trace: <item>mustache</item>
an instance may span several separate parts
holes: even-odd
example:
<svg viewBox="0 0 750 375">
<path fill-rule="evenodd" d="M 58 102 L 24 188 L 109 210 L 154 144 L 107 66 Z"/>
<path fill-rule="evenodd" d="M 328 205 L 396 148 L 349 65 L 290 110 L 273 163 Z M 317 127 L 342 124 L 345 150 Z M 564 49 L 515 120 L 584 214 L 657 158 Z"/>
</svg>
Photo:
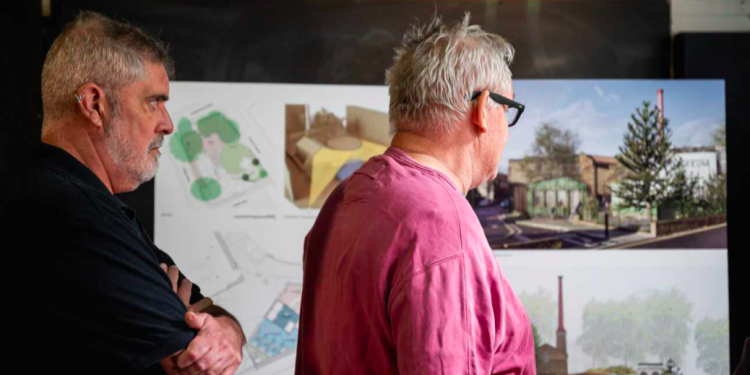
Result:
<svg viewBox="0 0 750 375">
<path fill-rule="evenodd" d="M 154 137 L 154 139 L 150 142 L 149 146 L 149 150 L 152 149 L 159 148 L 162 146 L 164 139 L 164 135 L 162 134 L 157 135 L 159 136 Z"/>
</svg>

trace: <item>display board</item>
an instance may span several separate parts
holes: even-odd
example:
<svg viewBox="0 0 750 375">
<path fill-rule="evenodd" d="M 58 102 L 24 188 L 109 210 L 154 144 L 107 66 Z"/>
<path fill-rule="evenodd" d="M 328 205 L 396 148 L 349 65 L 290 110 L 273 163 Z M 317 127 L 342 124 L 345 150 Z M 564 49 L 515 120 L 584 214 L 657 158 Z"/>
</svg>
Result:
<svg viewBox="0 0 750 375">
<path fill-rule="evenodd" d="M 62 27 L 81 9 L 96 11 L 140 26 L 167 41 L 177 62 L 177 81 L 172 85 L 173 100 L 169 107 L 175 121 L 176 133 L 201 142 L 216 141 L 200 151 L 213 154 L 215 160 L 192 160 L 196 155 L 196 142 L 183 142 L 182 160 L 165 152 L 156 184 L 167 189 L 159 193 L 151 182 L 122 198 L 136 209 L 148 232 L 156 232 L 155 238 L 202 287 L 242 317 L 248 335 L 256 338 L 256 348 L 247 347 L 242 371 L 287 372 L 291 362 L 289 340 L 265 341 L 275 349 L 264 349 L 258 340 L 277 326 L 291 340 L 294 322 L 294 297 L 299 281 L 301 237 L 314 219 L 315 203 L 339 176 L 328 179 L 330 172 L 317 174 L 316 183 L 288 170 L 296 161 L 287 162 L 288 139 L 295 125 L 285 120 L 302 107 L 317 113 L 315 101 L 298 95 L 296 101 L 279 100 L 273 131 L 258 131 L 269 125 L 253 117 L 252 103 L 257 93 L 236 89 L 234 98 L 212 91 L 219 82 L 291 83 L 280 96 L 290 95 L 301 84 L 374 85 L 356 89 L 382 90 L 383 70 L 392 62 L 392 52 L 409 24 L 440 14 L 447 20 L 457 19 L 469 10 L 473 21 L 508 38 L 518 51 L 512 70 L 515 78 L 637 79 L 669 77 L 669 3 L 637 0 L 593 1 L 424 2 L 418 1 L 325 2 L 153 1 L 142 0 L 114 3 L 89 0 L 53 1 L 51 15 L 41 23 L 47 49 Z M 719 340 L 725 340 L 726 322 L 722 321 L 721 301 L 715 301 L 717 310 L 691 310 L 683 368 L 711 374 L 718 370 L 697 370 L 697 323 L 707 317 L 716 320 Z M 727 257 L 722 245 L 715 245 L 713 250 L 661 251 L 672 265 L 691 273 L 690 255 L 707 254 L 712 268 Z M 376 120 L 385 108 L 363 103 L 324 104 L 327 111 L 347 119 L 347 106 L 372 114 Z M 594 360 L 579 352 L 571 361 L 570 372 L 623 362 L 617 356 Z M 504 250 L 503 254 L 528 254 L 528 259 L 517 262 L 500 257 L 500 265 L 513 278 L 515 265 L 524 264 L 536 251 Z M 186 81 L 201 81 L 213 88 L 203 95 L 180 101 L 193 84 Z M 206 131 L 207 137 L 201 135 L 200 121 L 215 109 L 219 113 L 208 126 L 230 131 Z M 218 172 L 216 183 L 206 180 L 195 186 L 177 180 L 180 172 L 186 180 L 192 171 L 193 180 Z M 631 112 L 645 99 L 657 101 L 653 86 L 624 108 Z M 582 248 L 586 241 L 576 233 L 559 236 L 573 238 L 560 248 Z M 664 87 L 667 117 L 673 116 L 671 100 L 679 91 Z M 606 292 L 586 293 L 592 298 L 622 301 L 628 293 L 609 296 Z M 487 208 L 487 189 L 472 198 L 481 211 Z M 564 276 L 566 296 L 570 294 L 571 273 L 561 268 L 551 273 Z M 520 281 L 513 285 L 518 292 L 534 293 L 537 286 Z M 350 167 L 356 164 L 350 149 L 345 157 L 332 157 Z M 511 229 L 499 236 L 531 237 L 512 228 L 518 223 L 508 223 Z M 600 84 L 603 100 L 621 94 Z M 554 290 L 554 275 L 544 277 L 547 292 Z M 572 256 L 578 250 L 561 253 L 543 251 L 544 256 Z M 691 286 L 675 280 L 671 285 L 685 293 Z M 584 252 L 593 258 L 606 257 L 611 251 Z M 333 144 L 348 149 L 357 142 L 349 139 Z M 179 114 L 191 123 L 183 126 L 184 133 L 179 133 Z M 570 332 L 568 346 L 584 331 Z M 505 198 L 492 203 L 509 205 L 516 202 Z M 591 148 L 580 146 L 584 154 L 598 155 Z M 668 249 L 684 246 L 670 242 L 661 242 Z M 298 163 L 310 147 L 303 143 Z M 645 288 L 629 293 L 647 297 Z M 641 252 L 622 252 L 636 260 Z M 591 366 L 572 365 L 589 358 Z M 528 150 L 527 142 L 518 154 L 524 157 Z M 670 290 L 656 286 L 652 291 L 666 293 Z M 712 237 L 726 240 L 726 226 L 723 233 Z M 732 342 L 742 344 L 742 338 L 735 334 Z M 512 249 L 519 241 L 504 241 Z M 567 319 L 582 319 L 577 311 Z M 234 214 L 220 214 L 221 210 L 235 210 Z M 310 205 L 312 185 L 317 189 Z M 229 217 L 232 223 L 216 227 Z M 693 106 L 700 110 L 704 97 Z M 691 296 L 690 303 L 705 303 Z M 364 136 L 352 136 L 364 144 Z M 727 279 L 718 272 L 715 280 Z M 710 358 L 723 358 L 721 351 Z M 734 303 L 733 313 L 742 307 Z M 251 289 L 246 295 L 240 288 Z"/>
<path fill-rule="evenodd" d="M 568 281 L 567 329 L 568 371 L 577 374 L 618 365 L 636 370 L 672 359 L 693 374 L 713 374 L 715 362 L 728 365 L 728 301 L 726 261 L 726 225 L 720 222 L 691 229 L 691 235 L 707 236 L 710 246 L 694 240 L 667 250 L 601 251 L 597 248 L 658 247 L 647 226 L 639 228 L 647 214 L 642 209 L 625 207 L 612 196 L 625 173 L 615 157 L 627 132 L 630 115 L 646 101 L 659 102 L 674 113 L 662 125 L 666 140 L 674 143 L 672 157 L 684 162 L 683 172 L 695 181 L 696 195 L 727 168 L 720 163 L 724 151 L 716 136 L 724 131 L 723 81 L 611 80 L 515 80 L 516 99 L 527 105 L 527 113 L 512 130 L 499 171 L 518 188 L 545 184 L 547 180 L 526 181 L 512 173 L 515 165 L 526 157 L 539 130 L 551 124 L 560 131 L 580 132 L 575 163 L 585 163 L 594 157 L 601 184 L 598 199 L 584 165 L 575 177 L 563 176 L 575 188 L 567 191 L 563 183 L 543 195 L 523 209 L 506 205 L 510 190 L 495 189 L 496 196 L 483 198 L 476 209 L 501 266 L 526 307 L 539 336 L 538 351 L 553 356 L 559 345 L 551 331 L 558 315 L 553 291 L 560 275 Z M 386 150 L 392 135 L 387 117 L 388 93 L 384 86 L 172 82 L 168 106 L 176 131 L 166 138 L 156 182 L 156 244 L 170 254 L 188 277 L 216 302 L 235 313 L 248 334 L 242 373 L 293 373 L 301 287 L 303 241 L 328 193 L 364 162 Z M 578 220 L 570 219 L 571 191 L 580 192 L 576 198 L 584 208 L 591 202 L 612 201 L 613 225 L 608 239 L 595 217 Z M 713 162 L 713 174 L 703 176 L 702 164 L 691 160 Z M 715 97 L 699 108 L 692 105 L 704 95 Z M 554 366 L 541 357 L 537 366 Z M 529 245 L 549 251 L 528 251 Z M 679 211 L 673 221 L 688 216 Z M 614 325 L 605 330 L 595 324 Z"/>
</svg>

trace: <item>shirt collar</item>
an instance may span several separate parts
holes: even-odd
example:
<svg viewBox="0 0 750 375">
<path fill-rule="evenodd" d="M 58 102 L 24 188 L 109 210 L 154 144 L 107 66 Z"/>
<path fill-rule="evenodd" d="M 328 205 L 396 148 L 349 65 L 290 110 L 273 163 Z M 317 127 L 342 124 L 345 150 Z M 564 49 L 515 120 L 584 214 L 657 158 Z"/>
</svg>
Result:
<svg viewBox="0 0 750 375">
<path fill-rule="evenodd" d="M 461 191 L 453 182 L 447 175 L 435 169 L 423 165 L 412 158 L 409 154 L 395 146 L 390 146 L 383 154 L 394 158 L 402 163 L 407 164 L 417 169 L 440 178 L 446 182 L 454 189 L 463 195 L 464 195 Z"/>
<path fill-rule="evenodd" d="M 69 178 L 94 190 L 112 198 L 114 202 L 130 216 L 127 211 L 134 211 L 125 205 L 121 200 L 111 193 L 104 183 L 86 166 L 79 161 L 66 151 L 60 148 L 44 143 L 40 143 L 35 150 L 34 164 L 43 167 L 55 170 L 66 174 Z"/>
</svg>

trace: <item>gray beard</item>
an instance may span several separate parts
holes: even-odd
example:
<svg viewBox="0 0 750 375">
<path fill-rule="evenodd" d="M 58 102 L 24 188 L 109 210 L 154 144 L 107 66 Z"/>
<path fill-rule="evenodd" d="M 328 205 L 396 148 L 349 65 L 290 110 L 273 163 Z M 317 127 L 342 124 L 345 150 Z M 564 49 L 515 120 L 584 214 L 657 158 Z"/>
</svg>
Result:
<svg viewBox="0 0 750 375">
<path fill-rule="evenodd" d="M 133 141 L 123 132 L 125 124 L 114 117 L 105 129 L 104 137 L 105 147 L 110 155 L 114 164 L 126 175 L 129 180 L 136 183 L 136 187 L 145 182 L 150 180 L 154 177 L 158 167 L 158 156 L 149 154 L 152 149 L 161 146 L 163 142 L 164 136 L 160 134 L 154 137 L 150 143 L 145 155 L 137 154 L 137 148 Z"/>
</svg>

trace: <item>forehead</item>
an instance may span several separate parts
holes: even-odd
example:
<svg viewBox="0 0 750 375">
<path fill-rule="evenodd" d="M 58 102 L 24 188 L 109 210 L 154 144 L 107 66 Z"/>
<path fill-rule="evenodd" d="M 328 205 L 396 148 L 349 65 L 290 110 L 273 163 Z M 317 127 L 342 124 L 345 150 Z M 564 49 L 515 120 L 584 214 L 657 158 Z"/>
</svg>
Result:
<svg viewBox="0 0 750 375">
<path fill-rule="evenodd" d="M 134 84 L 135 88 L 142 92 L 145 95 L 168 95 L 169 91 L 169 78 L 163 65 L 159 63 L 146 62 L 145 66 L 146 74 L 144 78 Z"/>
</svg>

